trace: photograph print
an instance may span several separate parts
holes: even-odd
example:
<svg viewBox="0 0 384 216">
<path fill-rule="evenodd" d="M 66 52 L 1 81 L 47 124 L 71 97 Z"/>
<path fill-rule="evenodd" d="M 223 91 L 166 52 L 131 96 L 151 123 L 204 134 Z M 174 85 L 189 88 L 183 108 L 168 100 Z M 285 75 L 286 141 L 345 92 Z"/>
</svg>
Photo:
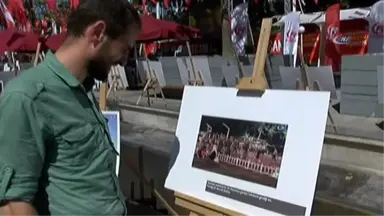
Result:
<svg viewBox="0 0 384 216">
<path fill-rule="evenodd" d="M 279 176 L 279 172 L 283 155 L 286 136 L 289 125 L 264 122 L 260 122 L 208 116 L 203 115 L 201 119 L 200 126 L 193 159 L 192 167 L 219 174 L 267 186 L 276 188 Z"/>
<path fill-rule="evenodd" d="M 117 111 L 103 111 L 103 114 L 104 116 L 107 120 L 110 136 L 114 145 L 115 150 L 120 154 L 120 121 L 119 112 Z M 116 168 L 116 173 L 118 176 L 119 166 L 119 158 L 117 155 Z"/>
</svg>

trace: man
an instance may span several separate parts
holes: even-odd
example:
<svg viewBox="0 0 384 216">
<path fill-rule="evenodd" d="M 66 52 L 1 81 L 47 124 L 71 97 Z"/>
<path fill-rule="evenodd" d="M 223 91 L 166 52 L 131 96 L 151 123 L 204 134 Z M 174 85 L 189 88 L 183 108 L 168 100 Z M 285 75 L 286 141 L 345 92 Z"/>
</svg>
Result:
<svg viewBox="0 0 384 216">
<path fill-rule="evenodd" d="M 82 0 L 76 10 L 68 16 L 67 37 L 55 55 L 48 53 L 45 60 L 36 67 L 26 71 L 7 85 L 0 99 L 0 215 L 123 215 L 127 212 L 114 168 L 116 153 L 111 140 L 106 122 L 91 91 L 94 79 L 105 80 L 112 65 L 123 62 L 134 43 L 141 27 L 139 15 L 127 0 Z"/>
</svg>

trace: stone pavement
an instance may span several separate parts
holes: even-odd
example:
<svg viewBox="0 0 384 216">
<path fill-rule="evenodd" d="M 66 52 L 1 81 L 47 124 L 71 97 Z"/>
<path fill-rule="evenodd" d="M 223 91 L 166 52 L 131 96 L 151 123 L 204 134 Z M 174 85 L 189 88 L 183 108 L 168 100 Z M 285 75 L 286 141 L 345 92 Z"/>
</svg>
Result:
<svg viewBox="0 0 384 216">
<path fill-rule="evenodd" d="M 332 114 L 336 125 L 337 125 L 338 131 L 337 135 L 356 137 L 375 140 L 384 141 L 384 133 L 381 129 L 376 126 L 376 124 L 381 119 L 375 118 L 367 118 L 363 117 L 346 115 L 342 115 L 338 113 L 333 109 L 330 110 Z M 149 107 L 151 108 L 162 110 L 167 110 L 177 112 L 180 110 L 181 100 L 170 99 L 166 99 L 166 104 L 161 98 L 157 98 L 157 100 L 153 100 L 153 104 Z M 138 98 L 142 91 L 119 91 L 114 94 L 116 94 L 117 102 L 120 104 L 126 104 L 135 105 Z M 326 134 L 337 134 L 334 130 L 333 126 L 328 124 L 326 130 Z M 148 107 L 147 102 L 147 98 L 143 97 L 139 106 L 144 107 Z M 112 92 L 108 100 L 113 100 Z"/>
</svg>

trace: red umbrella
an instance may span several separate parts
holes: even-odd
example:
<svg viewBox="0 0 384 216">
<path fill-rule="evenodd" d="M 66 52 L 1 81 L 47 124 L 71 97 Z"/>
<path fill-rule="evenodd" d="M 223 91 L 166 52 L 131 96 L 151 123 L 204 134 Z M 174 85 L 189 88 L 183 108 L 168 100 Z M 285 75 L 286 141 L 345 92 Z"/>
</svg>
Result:
<svg viewBox="0 0 384 216">
<path fill-rule="evenodd" d="M 56 50 L 60 47 L 63 41 L 65 40 L 66 34 L 67 33 L 63 32 L 62 33 L 54 35 L 49 36 L 45 43 L 45 44 L 47 48 L 55 51 Z"/>
<path fill-rule="evenodd" d="M 9 41 L 8 49 L 9 51 L 24 52 L 32 52 L 36 51 L 38 43 L 39 43 L 39 35 L 38 37 L 35 33 L 29 32 L 24 32 L 24 36 L 20 37 L 13 41 Z"/>
<path fill-rule="evenodd" d="M 39 38 L 36 34 L 29 32 L 23 32 L 15 28 L 10 28 L 0 32 L 0 38 L 2 39 L 0 42 L 0 54 L 1 52 L 10 51 L 16 51 L 20 52 L 27 51 L 35 51 L 37 47 L 38 41 L 39 43 Z"/>
<path fill-rule="evenodd" d="M 140 16 L 142 29 L 138 37 L 138 40 L 144 41 L 147 40 L 152 40 L 155 38 L 160 38 L 162 35 L 162 31 L 161 26 L 157 25 L 157 23 L 152 20 L 155 19 L 151 16 L 143 15 Z"/>
<path fill-rule="evenodd" d="M 145 15 L 141 15 L 142 30 L 139 36 L 138 40 L 143 41 L 169 39 L 186 38 L 190 38 L 195 36 L 200 30 L 187 26 L 178 24 L 174 22 L 163 20 L 157 19 L 151 16 Z"/>
<path fill-rule="evenodd" d="M 138 37 L 138 41 L 153 41 L 167 39 L 190 38 L 197 34 L 200 31 L 197 29 L 182 25 L 170 21 L 160 20 L 148 15 L 141 15 L 140 17 L 142 25 L 142 29 Z M 52 50 L 57 50 L 65 39 L 66 34 L 65 32 L 59 34 L 50 36 L 45 43 L 46 47 Z"/>
<path fill-rule="evenodd" d="M 7 47 L 12 38 L 12 42 L 13 41 L 18 38 L 24 36 L 24 33 L 20 31 L 16 28 L 8 28 L 3 31 L 0 31 L 0 39 L 1 37 L 0 43 L 6 45 Z"/>
<path fill-rule="evenodd" d="M 6 51 L 7 49 L 6 45 L 4 43 L 0 43 L 0 55 Z"/>
</svg>

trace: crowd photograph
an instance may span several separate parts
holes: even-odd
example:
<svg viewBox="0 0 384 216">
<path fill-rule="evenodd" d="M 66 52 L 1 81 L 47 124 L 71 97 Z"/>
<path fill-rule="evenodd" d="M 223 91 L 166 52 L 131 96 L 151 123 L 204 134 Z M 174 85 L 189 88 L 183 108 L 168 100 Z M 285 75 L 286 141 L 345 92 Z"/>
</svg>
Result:
<svg viewBox="0 0 384 216">
<path fill-rule="evenodd" d="M 196 168 L 259 184 L 276 188 L 278 181 L 280 168 L 282 161 L 286 136 L 289 125 L 263 122 L 259 122 L 208 116 L 202 116 L 193 159 L 192 166 Z"/>
</svg>

